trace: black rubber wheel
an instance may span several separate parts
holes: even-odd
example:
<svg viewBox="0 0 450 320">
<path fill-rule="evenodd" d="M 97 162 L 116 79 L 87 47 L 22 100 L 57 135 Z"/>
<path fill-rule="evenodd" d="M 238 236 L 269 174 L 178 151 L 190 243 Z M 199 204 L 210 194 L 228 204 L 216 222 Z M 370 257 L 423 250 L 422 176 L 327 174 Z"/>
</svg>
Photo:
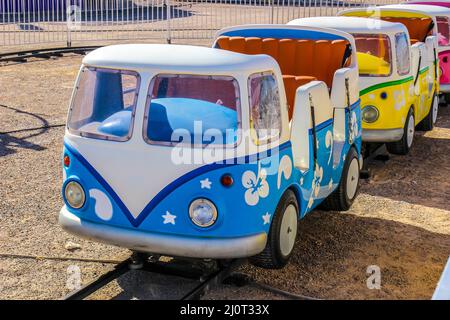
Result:
<svg viewBox="0 0 450 320">
<path fill-rule="evenodd" d="M 299 206 L 295 195 L 293 191 L 287 190 L 283 195 L 277 206 L 275 214 L 272 221 L 265 249 L 257 255 L 248 259 L 253 265 L 267 269 L 280 269 L 284 267 L 292 254 L 297 234 L 297 229 L 299 213 Z"/>
<path fill-rule="evenodd" d="M 349 210 L 354 200 L 357 196 L 359 191 L 360 167 L 358 153 L 353 146 L 349 151 L 346 158 L 340 182 L 336 190 L 324 200 L 320 207 L 326 210 L 339 211 L 345 211 Z"/>
<path fill-rule="evenodd" d="M 394 142 L 386 143 L 387 150 L 392 154 L 400 155 L 404 155 L 408 154 L 412 146 L 413 142 L 414 134 L 415 130 L 413 109 L 411 108 L 408 113 L 407 117 L 403 131 L 403 137 L 398 141 Z"/>
<path fill-rule="evenodd" d="M 437 99 L 436 95 L 434 95 L 428 115 L 417 125 L 417 130 L 425 131 L 429 131 L 433 130 L 435 122 L 436 122 L 439 105 Z"/>
</svg>

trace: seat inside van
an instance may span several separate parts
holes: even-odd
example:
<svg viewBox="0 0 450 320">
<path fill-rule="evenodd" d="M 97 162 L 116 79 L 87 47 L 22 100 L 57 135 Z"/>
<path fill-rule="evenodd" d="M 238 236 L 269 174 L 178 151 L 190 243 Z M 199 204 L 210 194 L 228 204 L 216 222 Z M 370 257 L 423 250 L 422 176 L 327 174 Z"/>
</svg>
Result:
<svg viewBox="0 0 450 320">
<path fill-rule="evenodd" d="M 410 18 L 404 17 L 381 17 L 381 19 L 387 21 L 392 22 L 403 23 L 408 30 L 410 38 L 411 44 L 419 42 L 424 42 L 428 35 L 432 34 L 433 22 L 431 18 L 420 18 L 414 17 Z"/>
<path fill-rule="evenodd" d="M 359 34 L 355 36 L 355 43 L 357 52 L 362 52 L 366 53 L 370 52 L 371 55 L 381 58 L 385 61 L 390 63 L 391 58 L 390 57 L 390 48 L 389 41 L 388 37 L 379 36 L 377 37 L 368 35 L 368 36 L 363 37 Z"/>
<path fill-rule="evenodd" d="M 289 119 L 291 119 L 293 111 L 296 89 L 300 86 L 315 80 L 320 80 L 325 82 L 329 88 L 331 88 L 334 75 L 337 69 L 350 65 L 350 52 L 346 50 L 349 45 L 348 40 L 311 40 L 283 39 L 248 37 L 236 37 L 221 36 L 217 41 L 218 47 L 222 49 L 245 54 L 267 54 L 274 58 L 279 64 L 283 78 L 286 94 L 289 113 Z"/>
</svg>

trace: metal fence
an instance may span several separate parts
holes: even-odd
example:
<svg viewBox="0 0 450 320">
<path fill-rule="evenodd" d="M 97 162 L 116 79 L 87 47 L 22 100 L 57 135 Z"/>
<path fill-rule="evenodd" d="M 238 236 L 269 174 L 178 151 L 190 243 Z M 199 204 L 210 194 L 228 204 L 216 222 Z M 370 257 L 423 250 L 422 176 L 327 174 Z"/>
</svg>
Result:
<svg viewBox="0 0 450 320">
<path fill-rule="evenodd" d="M 161 41 L 175 39 L 210 39 L 218 29 L 227 26 L 248 23 L 284 23 L 298 17 L 333 15 L 344 8 L 365 6 L 379 4 L 396 3 L 400 0 L 0 0 L 0 52 L 16 51 L 34 47 L 94 45 L 103 43 L 133 40 L 157 40 Z"/>
</svg>

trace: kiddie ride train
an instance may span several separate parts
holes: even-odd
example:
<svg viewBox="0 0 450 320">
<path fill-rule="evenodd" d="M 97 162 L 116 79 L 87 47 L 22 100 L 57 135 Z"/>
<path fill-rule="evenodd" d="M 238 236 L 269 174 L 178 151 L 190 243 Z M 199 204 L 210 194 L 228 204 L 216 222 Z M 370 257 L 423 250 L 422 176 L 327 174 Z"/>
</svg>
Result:
<svg viewBox="0 0 450 320">
<path fill-rule="evenodd" d="M 409 1 L 403 4 L 409 7 L 416 4 L 415 8 L 429 13 L 435 17 L 437 23 L 438 51 L 440 70 L 440 83 L 441 101 L 445 104 L 450 103 L 450 1 L 446 0 L 424 0 L 420 1 Z"/>
<path fill-rule="evenodd" d="M 356 17 L 336 17 L 304 18 L 291 21 L 289 25 L 313 26 L 337 29 L 351 34 L 355 39 L 359 71 L 359 78 L 363 132 L 362 137 L 364 143 L 386 143 L 387 148 L 390 153 L 403 155 L 408 153 L 413 143 L 415 128 L 423 130 L 432 130 L 437 118 L 438 108 L 438 93 L 436 39 L 435 33 L 437 29 L 432 25 L 432 17 L 406 9 L 402 5 L 400 10 L 386 7 L 376 7 L 377 14 L 381 19 L 403 21 L 399 23 Z M 358 16 L 368 14 L 373 11 L 363 11 L 349 10 L 341 13 L 343 15 L 354 15 Z"/>
<path fill-rule="evenodd" d="M 363 140 L 369 142 L 387 142 L 387 147 L 390 152 L 396 154 L 405 154 L 409 152 L 413 142 L 415 128 L 426 131 L 432 130 L 437 118 L 438 108 L 439 81 L 438 38 L 438 23 L 437 18 L 445 12 L 450 13 L 447 9 L 434 6 L 410 5 L 389 5 L 367 9 L 349 9 L 339 13 L 344 16 L 367 17 L 383 20 L 378 23 L 367 23 L 365 28 L 358 28 L 361 32 L 354 30 L 353 34 L 358 33 L 356 41 L 361 74 L 360 78 L 363 122 Z M 399 30 L 398 25 L 402 25 L 408 30 Z M 371 43 L 367 39 L 371 37 L 376 39 Z M 395 57 L 395 61 L 390 61 L 391 57 Z"/>
<path fill-rule="evenodd" d="M 318 206 L 332 210 L 348 210 L 358 193 L 361 158 L 361 130 L 358 73 L 354 38 L 346 32 L 322 28 L 279 25 L 250 25 L 225 29 L 219 32 L 213 48 L 173 45 L 118 45 L 97 49 L 84 57 L 71 102 L 64 142 L 63 165 L 64 176 L 63 193 L 65 204 L 58 219 L 65 230 L 82 237 L 143 252 L 179 257 L 221 259 L 249 257 L 251 262 L 264 268 L 282 268 L 292 254 L 297 233 L 298 220 Z"/>
</svg>

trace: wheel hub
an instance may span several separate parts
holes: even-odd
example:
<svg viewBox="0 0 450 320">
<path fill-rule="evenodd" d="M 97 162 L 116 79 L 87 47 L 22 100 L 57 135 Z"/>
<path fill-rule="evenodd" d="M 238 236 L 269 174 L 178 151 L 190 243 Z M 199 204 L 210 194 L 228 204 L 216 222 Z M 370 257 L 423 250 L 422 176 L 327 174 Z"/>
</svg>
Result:
<svg viewBox="0 0 450 320">
<path fill-rule="evenodd" d="M 346 188 L 347 196 L 349 199 L 353 199 L 355 197 L 359 180 L 359 167 L 358 160 L 354 157 L 351 161 L 348 172 L 347 179 Z"/>
<path fill-rule="evenodd" d="M 298 223 L 297 211 L 294 205 L 291 204 L 287 206 L 283 216 L 281 224 L 280 237 L 280 248 L 281 252 L 284 256 L 288 256 L 292 251 L 294 246 L 297 233 L 297 221 Z"/>
<path fill-rule="evenodd" d="M 408 118 L 407 129 L 407 144 L 408 148 L 410 148 L 412 144 L 414 136 L 415 127 L 414 122 L 414 118 L 412 115 Z"/>
</svg>

